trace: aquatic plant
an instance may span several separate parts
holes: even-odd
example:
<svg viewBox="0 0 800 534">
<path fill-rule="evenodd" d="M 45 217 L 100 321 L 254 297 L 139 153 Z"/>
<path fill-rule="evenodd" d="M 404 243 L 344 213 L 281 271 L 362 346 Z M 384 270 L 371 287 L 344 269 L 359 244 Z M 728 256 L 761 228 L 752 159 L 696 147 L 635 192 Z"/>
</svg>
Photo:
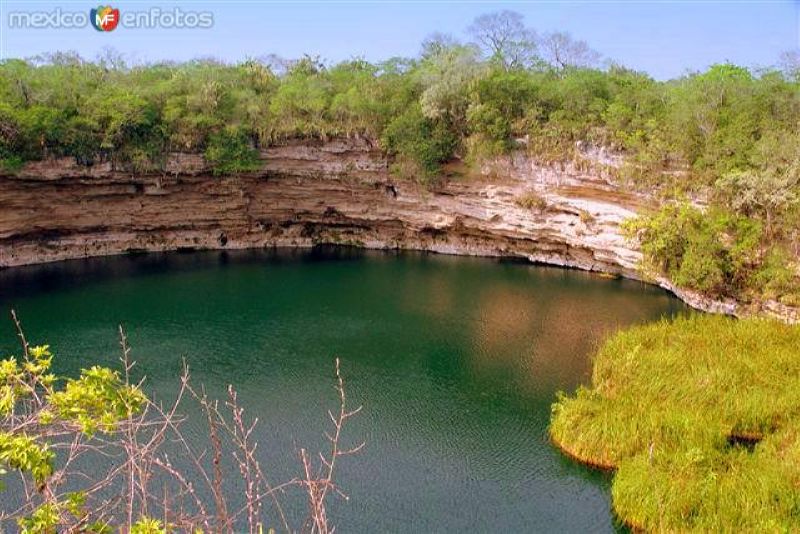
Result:
<svg viewBox="0 0 800 534">
<path fill-rule="evenodd" d="M 553 441 L 572 457 L 592 465 L 616 469 L 612 487 L 613 506 L 620 518 L 631 526 L 654 531 L 787 531 L 800 529 L 800 357 L 800 327 L 764 320 L 738 320 L 717 316 L 692 315 L 631 328 L 616 334 L 604 343 L 595 357 L 591 387 L 581 387 L 574 396 L 561 395 L 554 405 L 550 430 Z"/>
</svg>

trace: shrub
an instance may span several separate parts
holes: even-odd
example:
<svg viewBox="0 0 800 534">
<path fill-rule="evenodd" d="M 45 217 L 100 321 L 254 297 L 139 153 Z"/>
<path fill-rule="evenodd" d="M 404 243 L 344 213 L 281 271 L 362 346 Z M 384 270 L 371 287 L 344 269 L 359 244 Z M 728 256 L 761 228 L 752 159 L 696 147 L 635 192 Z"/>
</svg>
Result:
<svg viewBox="0 0 800 534">
<path fill-rule="evenodd" d="M 342 458 L 356 452 L 362 447 L 342 448 L 340 436 L 345 423 L 361 409 L 349 409 L 337 358 L 334 370 L 340 408 L 329 412 L 333 429 L 327 433 L 329 450 L 313 456 L 301 448 L 301 470 L 306 474 L 279 485 L 279 494 L 266 481 L 251 433 L 256 422 L 248 420 L 232 386 L 225 402 L 219 402 L 192 388 L 186 367 L 179 379 L 174 403 L 168 406 L 151 401 L 131 378 L 133 368 L 125 335 L 120 328 L 123 372 L 97 366 L 82 370 L 79 377 L 62 379 L 51 372 L 53 355 L 48 346 L 29 346 L 13 311 L 23 355 L 0 358 L 0 483 L 12 470 L 25 486 L 25 501 L 18 505 L 0 495 L 0 530 L 6 531 L 6 522 L 15 520 L 22 533 L 84 532 L 97 534 L 121 531 L 135 533 L 261 531 L 264 524 L 275 523 L 292 532 L 278 500 L 286 487 L 295 486 L 305 493 L 309 505 L 305 525 L 315 532 L 331 532 L 326 513 L 326 496 L 333 494 L 334 474 Z M 208 426 L 209 441 L 199 445 L 182 433 L 184 397 L 195 399 Z M 221 466 L 237 467 L 239 491 L 224 491 Z M 261 503 L 266 499 L 274 500 L 278 516 L 267 517 Z M 182 461 L 173 465 L 164 443 L 177 447 Z"/>
<path fill-rule="evenodd" d="M 468 154 L 471 159 L 478 160 L 507 153 L 512 147 L 512 130 L 509 117 L 505 116 L 496 108 L 487 104 L 476 104 L 467 109 L 467 124 L 471 134 L 467 141 Z"/>
<path fill-rule="evenodd" d="M 22 168 L 24 164 L 24 160 L 20 156 L 12 155 L 8 155 L 4 157 L 0 154 L 0 172 L 12 173 L 16 172 Z"/>
<path fill-rule="evenodd" d="M 592 213 L 586 210 L 581 209 L 579 212 L 579 217 L 582 223 L 588 226 L 595 222 L 596 219 Z"/>
<path fill-rule="evenodd" d="M 778 299 L 789 305 L 800 305 L 800 281 L 792 258 L 786 250 L 776 245 L 766 255 L 763 262 L 752 276 L 751 283 L 765 298 Z"/>
<path fill-rule="evenodd" d="M 731 295 L 751 288 L 749 283 L 753 272 L 758 266 L 763 226 L 758 221 L 717 209 L 701 210 L 687 203 L 667 205 L 657 212 L 626 222 L 625 229 L 628 235 L 639 240 L 644 258 L 643 269 L 653 275 L 665 275 L 679 286 L 715 295 Z"/>
<path fill-rule="evenodd" d="M 425 168 L 417 159 L 404 155 L 398 155 L 390 167 L 390 171 L 395 175 L 401 178 L 419 183 L 428 186 L 434 186 L 438 184 L 440 178 L 437 173 Z"/>
<path fill-rule="evenodd" d="M 205 153 L 206 160 L 210 165 L 214 174 L 219 175 L 257 171 L 260 167 L 260 163 L 258 151 L 252 147 L 249 139 L 242 130 L 235 128 L 228 128 L 220 132 L 210 135 Z"/>
<path fill-rule="evenodd" d="M 547 200 L 535 191 L 529 190 L 515 199 L 515 204 L 520 207 L 526 209 L 538 211 L 540 212 L 546 210 L 548 205 Z"/>
<path fill-rule="evenodd" d="M 423 182 L 427 182 L 439 172 L 441 164 L 449 159 L 452 155 L 456 145 L 456 140 L 454 134 L 450 133 L 441 121 L 434 121 L 424 116 L 420 105 L 414 105 L 388 124 L 381 139 L 382 145 L 388 152 L 397 156 L 401 161 L 401 165 L 408 166 L 408 162 L 414 162 L 418 170 L 418 179 Z"/>
</svg>

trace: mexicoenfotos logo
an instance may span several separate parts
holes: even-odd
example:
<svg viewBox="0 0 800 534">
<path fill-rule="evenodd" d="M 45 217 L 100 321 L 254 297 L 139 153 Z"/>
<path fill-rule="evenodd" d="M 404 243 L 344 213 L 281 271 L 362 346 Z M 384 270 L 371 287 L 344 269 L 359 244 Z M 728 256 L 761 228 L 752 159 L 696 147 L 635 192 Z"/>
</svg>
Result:
<svg viewBox="0 0 800 534">
<path fill-rule="evenodd" d="M 104 32 L 113 31 L 117 26 L 120 20 L 120 16 L 119 9 L 114 9 L 110 6 L 101 6 L 96 9 L 91 9 L 90 14 L 90 20 L 94 28 L 98 31 Z"/>
<path fill-rule="evenodd" d="M 158 28 L 181 29 L 208 29 L 214 27 L 214 14 L 209 11 L 187 11 L 179 8 L 165 9 L 157 7 L 139 11 L 127 11 L 123 12 L 108 5 L 89 10 L 88 17 L 86 11 L 68 11 L 58 8 L 48 11 L 13 11 L 8 13 L 8 29 L 70 29 L 83 28 L 90 25 L 96 30 L 102 32 L 110 32 L 119 26 L 131 29 L 151 29 Z"/>
</svg>

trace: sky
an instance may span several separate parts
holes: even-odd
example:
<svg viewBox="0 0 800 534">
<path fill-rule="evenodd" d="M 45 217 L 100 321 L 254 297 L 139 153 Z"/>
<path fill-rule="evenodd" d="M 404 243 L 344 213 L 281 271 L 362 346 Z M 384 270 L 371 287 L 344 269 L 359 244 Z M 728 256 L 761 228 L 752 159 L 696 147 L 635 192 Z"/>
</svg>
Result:
<svg viewBox="0 0 800 534">
<path fill-rule="evenodd" d="M 206 12 L 213 14 L 212 28 L 133 28 L 121 25 L 112 31 L 98 32 L 90 25 L 79 28 L 31 28 L 9 27 L 12 14 L 37 12 L 84 13 L 99 6 L 91 2 L 38 0 L 0 0 L 0 58 L 28 57 L 47 52 L 73 50 L 90 59 L 107 47 L 118 50 L 130 61 L 181 60 L 211 56 L 232 62 L 273 53 L 291 59 L 307 53 L 334 62 L 360 56 L 374 62 L 394 56 L 415 56 L 422 40 L 434 30 L 467 39 L 466 29 L 477 15 L 509 8 L 524 15 L 526 24 L 541 33 L 555 30 L 566 31 L 588 43 L 607 58 L 666 80 L 725 60 L 753 68 L 774 65 L 783 51 L 800 48 L 800 0 L 767 0 L 743 2 L 679 1 L 523 1 L 507 2 L 391 0 L 267 1 L 250 0 L 216 1 L 181 1 L 125 0 L 110 4 L 122 13 L 161 11 Z"/>
</svg>

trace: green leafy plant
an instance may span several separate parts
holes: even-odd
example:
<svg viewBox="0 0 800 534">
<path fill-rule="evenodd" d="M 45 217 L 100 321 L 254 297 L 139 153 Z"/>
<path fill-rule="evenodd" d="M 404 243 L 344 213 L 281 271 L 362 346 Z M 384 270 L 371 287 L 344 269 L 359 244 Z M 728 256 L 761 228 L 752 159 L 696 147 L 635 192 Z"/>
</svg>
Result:
<svg viewBox="0 0 800 534">
<path fill-rule="evenodd" d="M 96 365 L 82 370 L 79 378 L 60 378 L 51 372 L 54 355 L 48 345 L 30 346 L 15 315 L 12 311 L 23 354 L 0 359 L 0 483 L 13 471 L 20 476 L 13 479 L 25 501 L 6 510 L 7 499 L 0 498 L 0 529 L 5 530 L 5 522 L 15 520 L 21 532 L 39 534 L 72 531 L 106 534 L 118 530 L 143 534 L 159 534 L 175 531 L 213 532 L 244 528 L 259 533 L 270 519 L 292 532 L 278 499 L 285 489 L 293 485 L 307 492 L 310 519 L 316 532 L 330 532 L 325 500 L 332 493 L 335 464 L 362 447 L 341 448 L 340 438 L 345 423 L 361 409 L 349 409 L 337 360 L 336 365 L 336 385 L 340 401 L 339 412 L 331 412 L 333 431 L 329 433 L 330 449 L 313 462 L 304 448 L 301 465 L 306 475 L 275 487 L 267 484 L 251 435 L 254 423 L 247 420 L 232 387 L 223 405 L 192 389 L 187 368 L 181 377 L 175 403 L 167 407 L 150 401 L 139 384 L 131 383 L 130 350 L 124 333 L 120 327 L 123 372 Z M 211 457 L 193 445 L 181 432 L 183 417 L 178 411 L 185 395 L 197 401 L 209 427 Z M 243 493 L 226 493 L 222 484 L 221 461 L 230 462 L 242 478 Z M 177 444 L 191 468 L 174 466 L 164 448 L 165 443 Z M 279 514 L 269 519 L 262 511 L 262 500 L 272 499 Z M 158 492 L 150 487 L 158 480 Z"/>
<path fill-rule="evenodd" d="M 687 203 L 665 205 L 660 211 L 628 221 L 625 228 L 629 236 L 640 241 L 644 257 L 643 270 L 655 276 L 665 276 L 680 286 L 716 296 L 749 296 L 754 299 L 763 293 L 763 275 L 757 275 L 767 266 L 762 252 L 769 243 L 765 243 L 762 223 L 757 220 L 716 208 L 703 211 Z M 784 284 L 772 286 L 791 292 L 798 282 L 787 272 L 783 272 Z"/>
<path fill-rule="evenodd" d="M 260 166 L 260 162 L 257 150 L 252 147 L 246 135 L 239 129 L 229 128 L 210 136 L 205 153 L 205 159 L 210 165 L 214 174 L 233 174 L 243 172 L 250 172 L 258 170 Z"/>
<path fill-rule="evenodd" d="M 424 116 L 421 107 L 413 106 L 389 124 L 383 134 L 382 143 L 385 149 L 392 153 L 397 155 L 401 163 L 405 162 L 406 166 L 396 168 L 397 171 L 405 171 L 406 177 L 414 178 L 423 183 L 429 182 L 438 172 L 441 164 L 449 158 L 454 148 L 456 142 L 455 138 L 445 127 L 441 122 L 432 120 Z M 409 162 L 415 166 L 414 170 L 409 172 Z"/>
</svg>

